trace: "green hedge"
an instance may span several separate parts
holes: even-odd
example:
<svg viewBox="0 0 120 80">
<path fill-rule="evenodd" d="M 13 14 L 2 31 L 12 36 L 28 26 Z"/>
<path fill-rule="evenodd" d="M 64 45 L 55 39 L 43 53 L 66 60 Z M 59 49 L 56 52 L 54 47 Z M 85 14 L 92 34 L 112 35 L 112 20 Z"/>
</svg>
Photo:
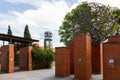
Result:
<svg viewBox="0 0 120 80">
<path fill-rule="evenodd" d="M 32 56 L 33 64 L 32 62 L 33 66 L 33 69 L 44 69 L 52 67 L 51 66 L 51 64 L 55 57 L 55 54 L 52 50 L 48 49 L 44 50 L 37 48 L 33 48 L 32 52 Z"/>
</svg>

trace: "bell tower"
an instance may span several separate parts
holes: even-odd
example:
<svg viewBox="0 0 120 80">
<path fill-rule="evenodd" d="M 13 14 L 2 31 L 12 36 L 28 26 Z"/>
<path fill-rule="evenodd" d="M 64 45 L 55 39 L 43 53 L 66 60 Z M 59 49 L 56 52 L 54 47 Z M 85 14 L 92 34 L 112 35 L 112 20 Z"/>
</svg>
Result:
<svg viewBox="0 0 120 80">
<path fill-rule="evenodd" d="M 44 49 L 51 49 L 52 47 L 52 38 L 53 34 L 49 31 L 46 31 L 44 34 L 44 38 L 45 36 L 44 41 Z"/>
</svg>

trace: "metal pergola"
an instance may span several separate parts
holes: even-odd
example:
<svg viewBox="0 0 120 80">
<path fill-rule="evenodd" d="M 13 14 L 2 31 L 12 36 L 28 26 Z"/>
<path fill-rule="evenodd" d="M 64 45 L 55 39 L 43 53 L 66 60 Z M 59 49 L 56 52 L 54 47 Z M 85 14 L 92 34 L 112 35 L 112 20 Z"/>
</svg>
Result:
<svg viewBox="0 0 120 80">
<path fill-rule="evenodd" d="M 10 43 L 14 42 L 23 43 L 27 43 L 28 44 L 34 42 L 39 42 L 39 40 L 32 39 L 28 39 L 21 37 L 16 36 L 12 36 L 5 34 L 0 33 L 0 40 L 2 40 L 3 41 L 3 45 L 4 45 L 4 41 L 7 41 Z"/>
</svg>

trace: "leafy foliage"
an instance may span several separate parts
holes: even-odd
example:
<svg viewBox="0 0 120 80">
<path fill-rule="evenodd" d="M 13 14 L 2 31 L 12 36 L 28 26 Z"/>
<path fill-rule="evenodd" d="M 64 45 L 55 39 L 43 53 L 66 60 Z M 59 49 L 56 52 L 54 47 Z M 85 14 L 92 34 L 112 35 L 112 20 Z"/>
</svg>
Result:
<svg viewBox="0 0 120 80">
<path fill-rule="evenodd" d="M 120 9 L 116 8 L 114 8 L 113 11 L 113 15 L 116 20 L 117 23 L 120 24 Z"/>
<path fill-rule="evenodd" d="M 28 26 L 29 25 L 26 25 L 24 31 L 24 38 L 28 39 L 32 39 L 31 36 Z M 27 44 L 27 43 L 22 44 L 25 46 L 28 46 L 32 44 L 32 43 Z"/>
<path fill-rule="evenodd" d="M 53 54 L 55 54 L 52 50 L 48 49 L 44 50 L 38 48 L 34 48 L 32 51 L 33 67 L 33 69 L 41 69 L 50 68 L 51 64 L 54 59 L 55 55 Z"/>
<path fill-rule="evenodd" d="M 7 35 L 12 36 L 12 33 L 10 25 L 8 25 L 8 30 Z M 9 44 L 13 44 L 14 42 L 13 43 L 10 39 Z"/>
<path fill-rule="evenodd" d="M 31 35 L 28 28 L 28 25 L 25 26 L 24 34 L 24 38 L 29 39 L 31 39 Z"/>
<path fill-rule="evenodd" d="M 19 66 L 19 56 L 17 46 L 18 45 L 14 43 L 14 64 L 15 66 Z"/>
<path fill-rule="evenodd" d="M 65 45 L 68 41 L 72 41 L 74 36 L 74 35 L 87 34 L 91 35 L 92 40 L 92 44 L 95 45 L 99 43 L 101 41 L 105 41 L 108 36 L 113 35 L 113 34 L 116 30 L 116 27 L 118 27 L 118 25 L 119 24 L 115 23 L 115 17 L 113 16 L 113 12 L 111 8 L 111 7 L 103 5 L 103 4 L 93 2 L 91 3 L 83 2 L 83 3 L 79 5 L 74 9 L 71 12 L 67 13 L 61 26 L 60 25 L 59 34 L 61 37 L 61 42 L 64 42 Z"/>
<path fill-rule="evenodd" d="M 72 22 L 72 16 L 73 18 L 72 13 L 70 13 L 70 12 L 66 14 L 63 22 L 59 29 L 59 35 L 61 36 L 61 40 L 59 41 L 64 42 L 64 44 L 68 43 L 66 42 L 74 39 L 73 38 L 74 33 L 73 35 L 74 30 L 71 30 Z"/>
<path fill-rule="evenodd" d="M 120 33 L 119 28 L 120 30 L 120 9 L 116 8 L 114 8 L 113 11 L 113 15 L 115 19 L 115 24 L 119 24 L 119 25 L 115 25 L 118 27 L 116 27 L 117 31 L 116 30 L 116 35 L 120 35 Z"/>
</svg>

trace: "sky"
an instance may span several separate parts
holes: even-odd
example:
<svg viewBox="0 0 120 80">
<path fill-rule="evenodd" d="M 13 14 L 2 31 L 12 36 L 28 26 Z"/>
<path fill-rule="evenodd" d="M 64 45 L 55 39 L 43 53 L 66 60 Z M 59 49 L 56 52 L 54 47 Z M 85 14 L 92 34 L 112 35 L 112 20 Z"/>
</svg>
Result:
<svg viewBox="0 0 120 80">
<path fill-rule="evenodd" d="M 47 31 L 49 31 L 53 33 L 53 38 L 52 44 L 53 42 L 53 47 L 57 47 L 64 46 L 61 42 L 60 44 L 60 35 L 59 37 L 58 32 L 60 25 L 61 25 L 63 20 L 66 13 L 69 12 L 84 1 L 93 2 L 97 2 L 102 3 L 106 5 L 109 5 L 113 7 L 117 7 L 120 8 L 120 0 L 0 0 L 0 33 L 2 33 L 6 34 L 8 29 L 8 24 L 9 26 L 10 24 L 13 35 L 18 36 L 19 36 L 23 37 L 25 25 L 28 24 L 30 32 L 31 35 L 33 39 L 35 39 L 39 40 L 39 44 L 42 46 L 43 46 L 44 40 L 44 33 Z"/>
</svg>

